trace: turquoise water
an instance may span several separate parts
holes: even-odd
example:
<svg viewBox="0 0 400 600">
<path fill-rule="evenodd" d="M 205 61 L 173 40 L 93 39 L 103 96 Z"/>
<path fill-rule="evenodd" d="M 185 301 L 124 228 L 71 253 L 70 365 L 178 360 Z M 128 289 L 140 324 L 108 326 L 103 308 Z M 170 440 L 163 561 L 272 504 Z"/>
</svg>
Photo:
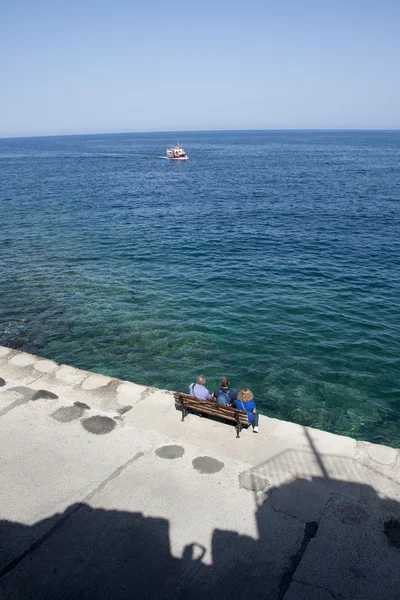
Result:
<svg viewBox="0 0 400 600">
<path fill-rule="evenodd" d="M 235 388 L 251 387 L 262 413 L 372 441 L 400 447 L 400 132 L 212 132 L 178 134 L 191 160 L 176 163 L 156 158 L 178 137 L 174 134 L 129 134 L 0 140 L 0 205 L 2 210 L 0 248 L 0 343 L 84 368 L 144 384 L 185 391 L 195 376 L 203 373 L 213 389 L 221 375 L 229 375 Z"/>
</svg>

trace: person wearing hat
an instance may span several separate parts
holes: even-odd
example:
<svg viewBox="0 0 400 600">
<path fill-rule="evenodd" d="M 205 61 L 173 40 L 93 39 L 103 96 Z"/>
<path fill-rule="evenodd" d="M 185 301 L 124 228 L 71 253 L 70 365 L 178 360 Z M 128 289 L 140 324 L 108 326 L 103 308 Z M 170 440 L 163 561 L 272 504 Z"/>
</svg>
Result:
<svg viewBox="0 0 400 600">
<path fill-rule="evenodd" d="M 250 389 L 244 388 L 239 392 L 238 397 L 236 401 L 236 408 L 240 410 L 245 410 L 248 414 L 248 421 L 252 424 L 254 433 L 258 433 L 259 429 L 258 430 L 259 417 L 254 400 L 253 399 L 253 394 Z"/>
<path fill-rule="evenodd" d="M 198 399 L 204 400 L 208 400 L 213 399 L 213 397 L 205 386 L 206 380 L 204 376 L 200 375 L 197 379 L 195 383 L 190 384 L 189 391 L 190 395 Z"/>
</svg>

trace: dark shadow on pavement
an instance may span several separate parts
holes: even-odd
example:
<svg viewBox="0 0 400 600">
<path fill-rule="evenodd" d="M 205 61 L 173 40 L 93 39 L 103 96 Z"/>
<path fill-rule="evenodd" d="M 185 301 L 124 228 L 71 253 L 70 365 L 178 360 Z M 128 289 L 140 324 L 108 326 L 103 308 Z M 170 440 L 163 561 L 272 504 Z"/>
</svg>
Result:
<svg viewBox="0 0 400 600">
<path fill-rule="evenodd" d="M 295 477 L 283 485 L 246 491 L 248 502 L 237 509 L 238 520 L 254 510 L 258 529 L 258 539 L 232 531 L 214 529 L 211 547 L 211 563 L 205 561 L 205 548 L 193 541 L 185 546 L 180 557 L 171 553 L 169 520 L 136 513 L 95 508 L 83 503 L 72 505 L 64 512 L 31 526 L 0 520 L 0 600 L 34 599 L 62 600 L 182 599 L 237 600 L 247 598 L 280 600 L 400 600 L 400 541 L 398 537 L 400 504 L 393 500 L 380 498 L 372 486 L 346 480 L 334 481 L 329 477 L 329 470 L 324 466 L 320 475 L 307 478 Z M 261 466 L 268 473 L 268 461 Z"/>
</svg>

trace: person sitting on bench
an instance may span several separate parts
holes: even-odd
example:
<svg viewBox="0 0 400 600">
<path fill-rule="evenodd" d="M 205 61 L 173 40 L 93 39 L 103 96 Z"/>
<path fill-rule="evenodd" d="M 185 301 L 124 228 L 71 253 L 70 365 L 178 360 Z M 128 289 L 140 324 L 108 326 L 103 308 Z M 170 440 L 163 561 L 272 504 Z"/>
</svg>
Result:
<svg viewBox="0 0 400 600">
<path fill-rule="evenodd" d="M 189 389 L 189 394 L 194 397 L 201 400 L 212 400 L 213 397 L 205 386 L 206 380 L 201 374 L 197 379 L 195 383 L 190 384 Z"/>
<path fill-rule="evenodd" d="M 238 397 L 236 401 L 236 408 L 240 410 L 245 410 L 248 414 L 248 420 L 253 426 L 253 432 L 258 434 L 258 429 L 259 417 L 254 400 L 253 399 L 253 394 L 250 389 L 244 388 L 239 392 Z"/>
<path fill-rule="evenodd" d="M 213 394 L 216 400 L 217 404 L 231 406 L 235 406 L 235 402 L 237 398 L 237 394 L 233 390 L 229 389 L 229 381 L 227 377 L 221 377 L 220 382 L 220 386 Z"/>
</svg>

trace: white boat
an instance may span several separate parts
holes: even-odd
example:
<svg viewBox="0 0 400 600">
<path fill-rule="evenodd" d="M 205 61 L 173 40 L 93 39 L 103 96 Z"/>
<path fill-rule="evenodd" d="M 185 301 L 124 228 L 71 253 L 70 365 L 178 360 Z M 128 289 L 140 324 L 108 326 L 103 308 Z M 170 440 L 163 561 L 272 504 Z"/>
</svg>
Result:
<svg viewBox="0 0 400 600">
<path fill-rule="evenodd" d="M 176 147 L 166 149 L 166 156 L 161 157 L 159 158 L 164 158 L 174 160 L 188 160 L 189 157 L 188 157 L 183 148 L 182 148 L 178 145 L 174 146 Z"/>
</svg>

